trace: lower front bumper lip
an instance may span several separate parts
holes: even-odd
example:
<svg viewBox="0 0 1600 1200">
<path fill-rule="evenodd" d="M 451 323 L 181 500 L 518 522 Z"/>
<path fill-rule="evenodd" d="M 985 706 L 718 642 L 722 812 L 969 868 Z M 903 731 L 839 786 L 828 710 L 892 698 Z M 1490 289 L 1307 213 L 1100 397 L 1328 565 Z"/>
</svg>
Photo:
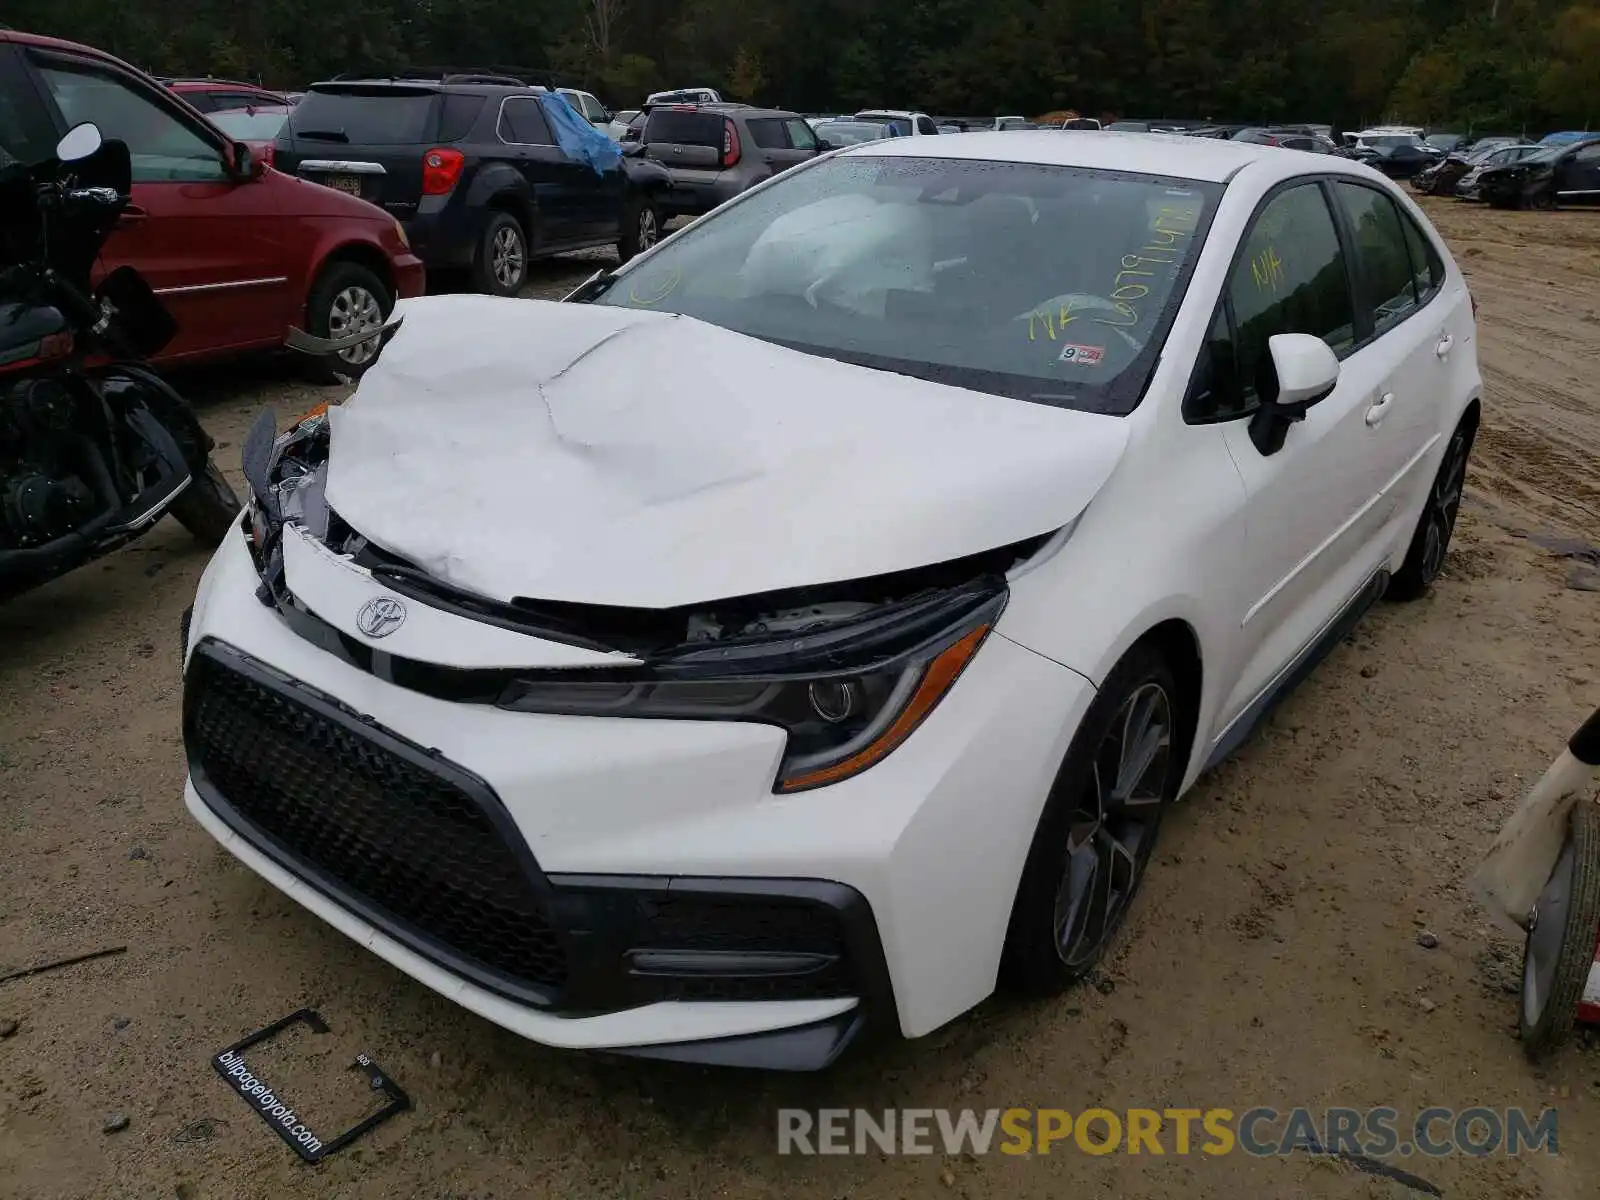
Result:
<svg viewBox="0 0 1600 1200">
<path fill-rule="evenodd" d="M 185 803 L 192 816 L 229 852 L 269 883 L 368 950 L 446 998 L 516 1034 L 556 1049 L 609 1051 L 634 1056 L 786 1070 L 815 1070 L 827 1065 L 855 1039 L 866 1019 L 854 997 L 825 1000 L 662 1002 L 622 1011 L 573 1018 L 543 1013 L 507 999 L 452 974 L 324 896 L 256 848 L 212 812 L 190 782 L 185 785 Z M 832 1030 L 826 1038 L 815 1031 L 793 1041 L 775 1035 L 821 1028 Z"/>
</svg>

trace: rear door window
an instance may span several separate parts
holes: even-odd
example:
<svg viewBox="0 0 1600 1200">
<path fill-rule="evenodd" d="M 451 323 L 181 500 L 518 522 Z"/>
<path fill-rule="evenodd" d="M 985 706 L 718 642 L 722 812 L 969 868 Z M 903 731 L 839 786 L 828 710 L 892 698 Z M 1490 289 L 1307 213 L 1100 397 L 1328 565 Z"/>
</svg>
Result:
<svg viewBox="0 0 1600 1200">
<path fill-rule="evenodd" d="M 1417 299 L 1409 253 L 1399 211 L 1391 198 L 1376 188 L 1340 181 L 1333 187 L 1350 225 L 1364 305 L 1370 311 L 1374 335 L 1382 335 L 1416 310 Z"/>
<path fill-rule="evenodd" d="M 643 138 L 647 142 L 692 145 L 720 148 L 723 140 L 723 120 L 718 116 L 707 113 L 669 109 L 651 112 Z"/>
<path fill-rule="evenodd" d="M 295 133 L 311 139 L 368 146 L 404 145 L 432 141 L 437 93 L 431 90 L 394 88 L 369 91 L 313 91 L 297 106 L 290 123 Z M 334 136 L 312 137 L 313 134 Z"/>
<path fill-rule="evenodd" d="M 546 119 L 539 102 L 533 98 L 511 97 L 503 101 L 499 122 L 499 137 L 507 144 L 548 146 L 555 144 Z"/>
<path fill-rule="evenodd" d="M 917 120 L 917 132 L 922 135 L 937 135 L 938 129 L 931 119 L 927 117 L 919 117 Z"/>
<path fill-rule="evenodd" d="M 1419 305 L 1425 305 L 1442 288 L 1445 276 L 1444 264 L 1432 242 L 1410 216 L 1402 212 L 1401 216 Z"/>
<path fill-rule="evenodd" d="M 764 149 L 788 149 L 788 142 L 783 120 L 775 118 L 752 118 L 745 122 L 757 147 Z"/>
</svg>

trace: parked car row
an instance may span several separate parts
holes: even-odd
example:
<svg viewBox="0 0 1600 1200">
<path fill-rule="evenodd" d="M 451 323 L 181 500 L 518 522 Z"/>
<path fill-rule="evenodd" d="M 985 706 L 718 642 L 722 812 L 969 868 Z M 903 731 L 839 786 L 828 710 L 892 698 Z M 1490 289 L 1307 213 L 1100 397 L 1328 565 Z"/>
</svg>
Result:
<svg viewBox="0 0 1600 1200">
<path fill-rule="evenodd" d="M 1581 138 L 1560 137 L 1554 142 L 1505 144 L 1502 139 L 1490 139 L 1491 144 L 1452 154 L 1440 163 L 1415 177 L 1413 183 L 1417 190 L 1434 195 L 1454 195 L 1465 200 L 1481 200 L 1500 208 L 1551 209 L 1562 203 L 1593 203 L 1600 200 L 1600 134 Z"/>
</svg>

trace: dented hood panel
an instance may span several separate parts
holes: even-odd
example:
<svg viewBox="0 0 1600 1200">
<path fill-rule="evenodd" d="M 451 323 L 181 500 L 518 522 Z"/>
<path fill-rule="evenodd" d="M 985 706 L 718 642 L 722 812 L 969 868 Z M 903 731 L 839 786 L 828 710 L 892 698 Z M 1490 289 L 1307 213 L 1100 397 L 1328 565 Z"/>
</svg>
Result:
<svg viewBox="0 0 1600 1200">
<path fill-rule="evenodd" d="M 344 519 L 379 545 L 456 585 L 503 601 L 518 597 L 660 609 L 803 585 L 844 581 L 942 562 L 1054 530 L 1075 518 L 1109 477 L 1128 438 L 1126 422 L 929 383 L 789 350 L 686 317 L 601 306 L 453 295 L 406 302 L 406 323 L 347 404 L 332 411 L 328 501 Z"/>
</svg>

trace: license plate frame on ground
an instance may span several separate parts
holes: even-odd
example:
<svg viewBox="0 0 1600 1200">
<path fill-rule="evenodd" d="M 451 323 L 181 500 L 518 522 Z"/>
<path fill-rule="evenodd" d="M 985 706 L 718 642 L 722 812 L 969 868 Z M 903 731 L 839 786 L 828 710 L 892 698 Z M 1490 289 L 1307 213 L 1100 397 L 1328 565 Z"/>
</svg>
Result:
<svg viewBox="0 0 1600 1200">
<path fill-rule="evenodd" d="M 388 1103 L 341 1134 L 325 1139 L 318 1137 L 296 1119 L 292 1107 L 277 1096 L 267 1082 L 251 1072 L 243 1056 L 244 1052 L 303 1022 L 316 1034 L 327 1034 L 329 1027 L 317 1011 L 307 1008 L 295 1012 L 227 1047 L 211 1058 L 213 1067 L 221 1077 L 307 1165 L 314 1165 L 394 1116 L 410 1108 L 410 1097 L 367 1054 L 358 1054 L 349 1068 L 365 1076 L 370 1090 L 383 1093 Z"/>
</svg>

